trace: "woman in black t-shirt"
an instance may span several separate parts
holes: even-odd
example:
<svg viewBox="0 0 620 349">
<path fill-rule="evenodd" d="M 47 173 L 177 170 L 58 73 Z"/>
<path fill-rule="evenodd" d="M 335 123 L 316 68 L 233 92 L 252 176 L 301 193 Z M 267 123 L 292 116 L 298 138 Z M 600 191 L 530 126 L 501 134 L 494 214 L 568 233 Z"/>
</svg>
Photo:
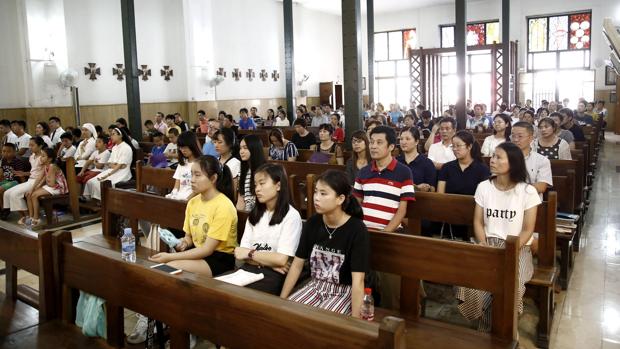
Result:
<svg viewBox="0 0 620 349">
<path fill-rule="evenodd" d="M 344 172 L 329 169 L 317 179 L 314 197 L 314 203 L 317 214 L 310 218 L 303 228 L 296 254 L 287 276 L 280 296 L 301 303 L 340 313 L 359 317 L 364 291 L 364 275 L 368 272 L 370 250 L 368 232 L 362 220 L 362 211 L 356 199 L 351 196 L 351 187 Z M 298 280 L 306 259 L 310 259 L 311 281 L 289 297 L 292 290 Z"/>
</svg>

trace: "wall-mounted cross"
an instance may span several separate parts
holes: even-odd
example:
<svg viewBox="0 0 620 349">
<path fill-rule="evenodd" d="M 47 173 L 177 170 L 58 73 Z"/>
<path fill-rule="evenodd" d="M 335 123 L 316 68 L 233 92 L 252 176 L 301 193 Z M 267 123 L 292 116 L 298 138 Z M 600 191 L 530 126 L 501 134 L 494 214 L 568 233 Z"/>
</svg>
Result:
<svg viewBox="0 0 620 349">
<path fill-rule="evenodd" d="M 89 75 L 89 79 L 93 81 L 96 80 L 97 80 L 97 75 L 101 75 L 99 67 L 96 67 L 96 63 L 88 63 L 88 67 L 85 67 L 84 69 L 85 75 Z"/>
<path fill-rule="evenodd" d="M 274 81 L 278 81 L 278 80 L 280 76 L 277 70 L 273 70 L 272 74 L 271 75 L 271 76 Z"/>
<path fill-rule="evenodd" d="M 125 70 L 123 66 L 123 64 L 115 64 L 116 68 L 112 68 L 113 74 L 117 76 L 117 80 L 119 81 L 123 81 L 124 80 Z"/>
<path fill-rule="evenodd" d="M 223 67 L 220 67 L 216 72 L 216 76 L 220 76 L 225 78 L 226 76 L 226 72 Z"/>
<path fill-rule="evenodd" d="M 169 81 L 170 79 L 173 75 L 173 71 L 168 65 L 164 65 L 162 70 L 161 68 L 160 72 L 161 76 L 164 76 L 164 80 Z"/>
<path fill-rule="evenodd" d="M 251 81 L 255 78 L 255 72 L 250 67 L 246 73 L 246 76 L 250 82 Z"/>
<path fill-rule="evenodd" d="M 266 71 L 265 69 L 261 69 L 261 73 L 260 71 L 259 76 L 262 81 L 266 81 L 269 76 L 269 75 Z"/>
<path fill-rule="evenodd" d="M 241 77 L 241 73 L 239 69 L 238 68 L 234 68 L 233 72 L 232 73 L 232 77 L 236 80 L 234 81 L 239 81 Z"/>
<path fill-rule="evenodd" d="M 138 69 L 139 76 L 141 76 L 143 81 L 147 81 L 151 75 L 151 69 L 148 68 L 148 65 L 140 65 L 142 69 Z"/>
</svg>

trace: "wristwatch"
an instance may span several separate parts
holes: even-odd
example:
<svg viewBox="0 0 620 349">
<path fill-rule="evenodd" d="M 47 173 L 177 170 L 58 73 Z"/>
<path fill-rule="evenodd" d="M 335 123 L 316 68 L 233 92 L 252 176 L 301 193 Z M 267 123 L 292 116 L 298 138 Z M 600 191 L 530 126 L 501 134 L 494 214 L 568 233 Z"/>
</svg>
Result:
<svg viewBox="0 0 620 349">
<path fill-rule="evenodd" d="M 256 251 L 257 250 L 253 249 L 249 251 L 248 255 L 248 259 L 253 260 L 253 256 Z"/>
</svg>

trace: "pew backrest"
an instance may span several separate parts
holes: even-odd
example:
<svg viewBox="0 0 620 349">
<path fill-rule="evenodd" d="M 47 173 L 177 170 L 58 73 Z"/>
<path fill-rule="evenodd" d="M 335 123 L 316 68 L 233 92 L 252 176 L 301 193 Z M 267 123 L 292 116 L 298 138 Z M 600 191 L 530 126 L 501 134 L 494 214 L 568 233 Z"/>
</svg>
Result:
<svg viewBox="0 0 620 349">
<path fill-rule="evenodd" d="M 144 165 L 142 161 L 136 161 L 136 191 L 141 192 L 146 192 L 147 186 L 152 186 L 165 191 L 171 191 L 174 187 L 176 181 L 173 177 L 175 171 L 168 168 L 156 168 Z"/>
<path fill-rule="evenodd" d="M 258 342 L 262 348 L 276 348 L 291 347 L 291 339 L 307 348 L 404 348 L 404 320 L 392 317 L 386 318 L 381 324 L 364 321 L 316 308 L 296 303 L 257 291 L 186 272 L 173 276 L 149 267 L 155 263 L 140 259 L 135 263 L 122 262 L 119 251 L 110 250 L 84 241 L 72 244 L 70 233 L 57 232 L 54 241 L 58 279 L 65 295 L 70 294 L 72 289 L 78 289 L 105 299 L 109 308 L 128 308 L 165 323 L 170 327 L 172 347 L 180 347 L 179 343 L 186 345 L 190 333 L 227 347 L 238 348 L 254 347 Z M 65 319 L 71 321 L 74 317 L 71 307 L 66 306 L 70 301 L 65 296 L 62 300 Z"/>
</svg>

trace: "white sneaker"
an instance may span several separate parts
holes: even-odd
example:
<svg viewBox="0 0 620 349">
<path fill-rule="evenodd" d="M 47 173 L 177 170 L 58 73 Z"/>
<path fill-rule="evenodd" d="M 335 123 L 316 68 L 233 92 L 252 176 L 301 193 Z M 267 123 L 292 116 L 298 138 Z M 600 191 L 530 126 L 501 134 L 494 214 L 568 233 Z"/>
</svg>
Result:
<svg viewBox="0 0 620 349">
<path fill-rule="evenodd" d="M 190 334 L 190 349 L 192 349 L 196 346 L 197 342 L 197 336 L 196 336 L 192 334 Z"/>
<path fill-rule="evenodd" d="M 148 318 L 140 314 L 136 314 L 138 320 L 131 334 L 127 338 L 127 342 L 131 344 L 139 344 L 145 342 L 146 340 L 148 324 Z"/>
</svg>

